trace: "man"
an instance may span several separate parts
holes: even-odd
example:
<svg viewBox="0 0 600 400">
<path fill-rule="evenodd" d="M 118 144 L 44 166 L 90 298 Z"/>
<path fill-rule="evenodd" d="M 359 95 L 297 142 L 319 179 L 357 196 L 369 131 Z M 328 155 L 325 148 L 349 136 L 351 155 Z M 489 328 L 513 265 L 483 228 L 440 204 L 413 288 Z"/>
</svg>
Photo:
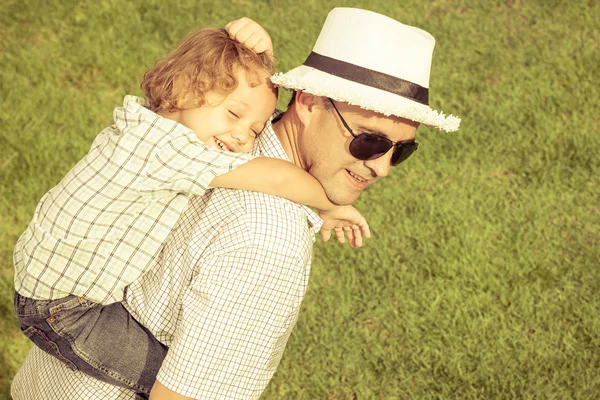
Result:
<svg viewBox="0 0 600 400">
<path fill-rule="evenodd" d="M 152 269 L 128 288 L 125 305 L 132 315 L 169 349 L 160 368 L 150 398 L 255 399 L 260 396 L 275 371 L 295 322 L 308 283 L 314 234 L 320 229 L 321 221 L 310 208 L 260 193 L 217 189 L 205 196 L 193 198 Z M 310 173 L 322 184 L 330 200 L 338 204 L 351 204 L 364 189 L 388 174 L 392 166 L 402 162 L 416 150 L 415 133 L 420 123 L 448 131 L 457 130 L 460 120 L 452 116 L 447 117 L 429 108 L 427 91 L 434 40 L 428 33 L 373 12 L 346 8 L 336 8 L 330 12 L 312 52 L 302 66 L 271 78 L 276 85 L 297 91 L 285 114 L 277 113 L 256 141 L 254 154 L 290 160 Z M 15 399 L 132 399 L 132 391 L 95 380 L 66 366 L 34 347 L 13 383 L 12 394 Z"/>
</svg>

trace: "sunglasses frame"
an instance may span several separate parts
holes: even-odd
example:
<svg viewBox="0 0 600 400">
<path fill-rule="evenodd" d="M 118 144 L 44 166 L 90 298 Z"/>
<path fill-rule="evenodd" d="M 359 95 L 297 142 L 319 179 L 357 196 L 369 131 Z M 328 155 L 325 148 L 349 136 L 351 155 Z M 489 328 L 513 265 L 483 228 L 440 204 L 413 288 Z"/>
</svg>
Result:
<svg viewBox="0 0 600 400">
<path fill-rule="evenodd" d="M 394 142 L 384 136 L 372 133 L 365 133 L 355 134 L 349 126 L 335 105 L 334 101 L 330 98 L 328 98 L 346 130 L 353 136 L 353 138 L 350 144 L 349 149 L 353 157 L 365 161 L 379 158 L 386 154 L 390 149 L 394 148 L 394 150 L 391 161 L 391 166 L 396 166 L 410 157 L 418 148 L 418 143 L 413 140 Z M 364 135 L 371 137 L 377 136 L 379 140 L 383 140 L 389 143 L 390 145 L 386 151 L 375 157 L 372 156 L 365 159 L 358 157 L 352 153 L 352 145 L 359 137 Z M 404 151 L 408 151 L 408 154 L 404 154 L 404 156 L 400 153 L 403 146 L 405 147 Z"/>
</svg>

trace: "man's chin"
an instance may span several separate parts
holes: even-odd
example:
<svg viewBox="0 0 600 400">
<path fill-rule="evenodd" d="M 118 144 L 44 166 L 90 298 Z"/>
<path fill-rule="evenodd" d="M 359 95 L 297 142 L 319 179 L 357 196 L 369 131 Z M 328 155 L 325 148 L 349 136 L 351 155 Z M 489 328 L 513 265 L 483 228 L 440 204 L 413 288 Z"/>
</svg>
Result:
<svg viewBox="0 0 600 400">
<path fill-rule="evenodd" d="M 333 203 L 337 205 L 344 206 L 353 204 L 358 198 L 361 192 L 347 193 L 343 193 L 336 191 L 326 191 L 327 196 L 329 200 Z"/>
<path fill-rule="evenodd" d="M 329 200 L 333 203 L 341 206 L 350 205 L 356 201 L 364 190 L 364 188 L 361 190 L 349 184 L 347 176 L 336 176 L 335 179 L 328 179 L 330 180 L 319 179 L 316 175 L 315 177 L 319 180 L 322 185 Z"/>
</svg>

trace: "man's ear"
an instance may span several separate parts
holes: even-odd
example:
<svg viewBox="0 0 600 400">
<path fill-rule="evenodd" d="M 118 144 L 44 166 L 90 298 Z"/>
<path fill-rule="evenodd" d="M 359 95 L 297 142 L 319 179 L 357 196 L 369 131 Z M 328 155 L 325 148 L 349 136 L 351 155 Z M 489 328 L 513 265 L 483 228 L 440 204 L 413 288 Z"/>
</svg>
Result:
<svg viewBox="0 0 600 400">
<path fill-rule="evenodd" d="M 315 108 L 319 103 L 319 97 L 299 90 L 295 92 L 295 99 L 294 103 L 298 117 L 304 126 L 309 125 L 311 119 L 312 119 Z"/>
</svg>

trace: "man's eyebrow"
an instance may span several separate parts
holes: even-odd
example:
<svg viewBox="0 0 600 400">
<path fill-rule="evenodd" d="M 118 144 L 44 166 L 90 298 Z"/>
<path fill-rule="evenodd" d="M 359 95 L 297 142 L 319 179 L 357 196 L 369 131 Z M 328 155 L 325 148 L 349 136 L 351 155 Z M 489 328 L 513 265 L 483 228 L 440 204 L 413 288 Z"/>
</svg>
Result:
<svg viewBox="0 0 600 400">
<path fill-rule="evenodd" d="M 389 139 L 389 136 L 385 133 L 379 131 L 375 129 L 359 124 L 354 124 L 357 130 L 361 131 L 363 133 L 375 134 L 381 136 L 385 137 Z"/>
</svg>

